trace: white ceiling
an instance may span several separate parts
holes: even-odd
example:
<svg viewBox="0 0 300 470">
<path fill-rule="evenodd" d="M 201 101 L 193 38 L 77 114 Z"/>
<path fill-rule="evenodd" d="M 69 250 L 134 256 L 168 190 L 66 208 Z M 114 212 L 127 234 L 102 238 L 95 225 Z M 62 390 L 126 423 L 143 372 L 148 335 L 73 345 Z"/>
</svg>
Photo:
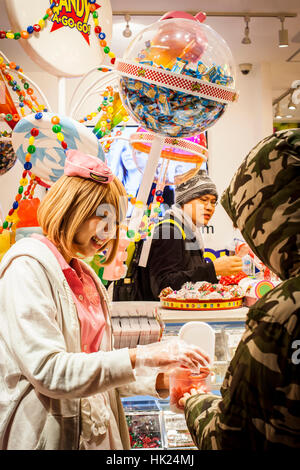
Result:
<svg viewBox="0 0 300 470">
<path fill-rule="evenodd" d="M 231 0 L 227 1 L 221 0 L 184 0 L 184 7 L 185 11 L 269 13 L 286 12 L 297 13 L 298 17 L 285 19 L 284 27 L 289 31 L 289 48 L 278 48 L 278 32 L 281 27 L 281 21 L 276 18 L 251 18 L 249 25 L 252 44 L 248 45 L 240 44 L 244 34 L 245 23 L 243 17 L 207 17 L 206 23 L 214 29 L 225 39 L 232 51 L 236 64 L 249 62 L 253 65 L 268 61 L 271 65 L 271 81 L 273 99 L 279 97 L 288 89 L 295 80 L 300 80 L 300 0 L 239 0 Z M 149 1 L 141 0 L 111 0 L 112 11 L 159 11 L 182 10 L 182 0 L 153 0 Z M 123 17 L 114 17 L 113 44 L 115 50 L 120 53 L 125 50 L 131 39 L 127 39 L 122 36 L 122 32 L 125 26 L 125 21 Z M 155 17 L 132 16 L 131 27 L 134 34 L 140 30 L 145 25 L 156 21 Z M 293 111 L 294 119 L 300 120 L 300 104 L 297 110 Z M 295 59 L 299 62 L 286 62 L 299 49 L 299 53 Z M 282 103 L 282 112 L 286 111 L 288 97 Z"/>
<path fill-rule="evenodd" d="M 297 13 L 297 18 L 286 18 L 285 27 L 289 32 L 289 48 L 278 48 L 278 32 L 282 23 L 276 18 L 250 18 L 250 37 L 252 42 L 249 46 L 241 44 L 241 40 L 244 34 L 245 23 L 243 17 L 216 17 L 208 16 L 206 22 L 225 39 L 232 51 L 236 64 L 248 62 L 254 65 L 264 62 L 269 62 L 271 66 L 271 83 L 273 99 L 277 98 L 287 90 L 295 80 L 300 80 L 300 50 L 296 58 L 299 62 L 286 62 L 300 47 L 300 0 L 259 0 L 186 0 L 182 3 L 182 0 L 111 0 L 112 11 L 159 11 L 166 12 L 172 10 L 182 10 L 184 2 L 184 11 L 229 12 L 255 12 L 267 13 L 288 12 Z M 111 48 L 118 56 L 122 55 L 132 38 L 128 39 L 123 37 L 122 32 L 125 26 L 124 17 L 114 16 L 113 38 Z M 134 35 L 145 26 L 157 20 L 157 17 L 133 16 L 130 25 Z M 22 64 L 23 49 L 14 41 L 5 42 L 1 47 L 5 53 L 9 53 L 9 49 L 13 47 L 15 60 Z M 5 8 L 4 0 L 0 0 L 0 26 L 4 28 L 10 27 Z M 300 121 L 300 104 L 294 113 L 294 120 Z M 31 66 L 32 71 L 36 70 L 36 65 L 32 62 Z M 22 7 L 26 9 L 26 1 Z M 287 104 L 287 99 L 282 102 Z M 30 69 L 25 71 L 30 73 Z"/>
</svg>

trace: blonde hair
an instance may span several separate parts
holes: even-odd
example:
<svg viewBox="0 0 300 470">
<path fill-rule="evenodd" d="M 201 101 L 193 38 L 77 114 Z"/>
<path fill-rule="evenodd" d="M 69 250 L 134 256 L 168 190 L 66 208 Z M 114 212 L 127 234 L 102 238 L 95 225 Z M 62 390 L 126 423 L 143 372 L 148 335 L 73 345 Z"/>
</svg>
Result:
<svg viewBox="0 0 300 470">
<path fill-rule="evenodd" d="M 80 226 L 84 222 L 89 218 L 95 215 L 100 204 L 105 204 L 113 206 L 115 210 L 116 220 L 116 230 L 115 237 L 107 241 L 100 249 L 108 249 L 108 255 L 104 264 L 110 264 L 113 260 L 117 252 L 119 242 L 120 224 L 126 216 L 127 206 L 127 195 L 124 187 L 116 176 L 110 184 L 104 184 L 79 177 L 71 177 L 63 175 L 54 184 L 41 202 L 37 214 L 38 222 L 44 233 L 60 250 L 64 256 L 73 257 L 79 257 L 74 242 L 74 237 Z"/>
</svg>

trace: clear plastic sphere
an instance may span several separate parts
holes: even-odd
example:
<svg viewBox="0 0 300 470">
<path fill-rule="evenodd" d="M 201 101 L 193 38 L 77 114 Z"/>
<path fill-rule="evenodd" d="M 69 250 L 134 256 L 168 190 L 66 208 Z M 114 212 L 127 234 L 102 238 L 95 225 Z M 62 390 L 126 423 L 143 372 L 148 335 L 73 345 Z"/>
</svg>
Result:
<svg viewBox="0 0 300 470">
<path fill-rule="evenodd" d="M 149 26 L 139 33 L 131 42 L 124 55 L 123 60 L 140 65 L 164 69 L 182 77 L 186 76 L 206 82 L 218 85 L 234 90 L 235 86 L 235 64 L 230 50 L 224 39 L 210 27 L 198 21 L 184 18 L 174 18 L 159 21 Z M 165 86 L 133 77 L 120 75 L 120 89 L 123 103 L 132 117 L 143 127 L 151 131 L 164 136 L 188 137 L 204 131 L 211 126 L 221 117 L 228 106 L 228 102 L 222 102 L 199 95 L 177 90 L 175 86 Z"/>
</svg>

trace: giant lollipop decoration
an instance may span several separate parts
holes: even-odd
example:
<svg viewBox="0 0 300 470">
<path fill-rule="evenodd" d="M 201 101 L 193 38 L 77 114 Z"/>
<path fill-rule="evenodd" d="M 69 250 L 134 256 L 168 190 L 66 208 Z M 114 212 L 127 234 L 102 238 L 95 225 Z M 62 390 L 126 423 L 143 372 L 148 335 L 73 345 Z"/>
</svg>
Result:
<svg viewBox="0 0 300 470">
<path fill-rule="evenodd" d="M 70 116 L 74 119 L 78 119 L 79 111 L 90 102 L 95 102 L 95 96 L 101 96 L 101 102 L 95 111 L 91 112 L 79 120 L 79 122 L 90 125 L 94 124 L 93 132 L 103 145 L 104 151 L 108 151 L 112 142 L 111 138 L 115 128 L 122 123 L 124 129 L 127 121 L 129 120 L 128 114 L 122 103 L 118 90 L 118 77 L 110 65 L 103 67 L 96 67 L 92 69 L 84 75 L 74 91 L 71 99 L 72 105 Z M 97 77 L 89 84 L 87 84 L 87 79 L 92 80 L 93 75 Z M 120 128 L 116 133 L 117 138 L 121 133 Z M 101 79 L 98 79 L 101 71 Z"/>
<path fill-rule="evenodd" d="M 164 147 L 161 153 L 161 158 L 176 161 L 183 161 L 189 163 L 193 163 L 202 164 L 207 158 L 208 153 L 205 135 L 203 133 L 196 136 L 189 137 L 185 139 L 168 137 L 164 137 Z M 145 131 L 143 128 L 139 127 L 136 133 L 133 133 L 130 137 L 130 142 L 133 148 L 138 151 L 149 154 L 151 149 L 151 144 L 155 138 L 155 134 Z"/>
<path fill-rule="evenodd" d="M 15 127 L 12 140 L 18 158 L 25 166 L 28 153 L 31 153 L 30 165 L 30 170 L 37 176 L 50 186 L 60 178 L 63 174 L 66 148 L 77 149 L 100 158 L 104 160 L 102 148 L 96 136 L 87 128 L 82 124 L 70 118 L 63 116 L 59 118 L 52 113 L 39 113 L 32 114 L 21 120 Z M 28 140 L 34 130 L 38 125 L 38 133 L 35 137 L 34 148 L 28 145 Z"/>
<path fill-rule="evenodd" d="M 144 216 L 142 220 L 145 224 L 147 218 L 147 226 L 150 232 L 148 237 L 142 232 L 141 236 L 145 241 L 139 263 L 142 266 L 146 266 L 148 258 L 154 226 L 159 222 L 160 206 L 164 202 L 163 193 L 166 184 L 176 184 L 176 180 L 191 177 L 191 174 L 195 173 L 207 159 L 208 152 L 206 138 L 204 133 L 195 136 L 184 138 L 163 137 L 164 142 L 154 179 L 156 186 L 152 191 L 153 201 L 148 210 L 148 217 Z M 150 153 L 151 149 L 150 143 L 155 139 L 155 134 L 148 132 L 141 128 L 129 138 L 133 149 L 133 157 L 139 170 L 141 166 L 141 160 L 144 160 L 146 155 Z M 184 162 L 184 174 L 182 174 L 182 166 L 178 162 Z M 139 234 L 135 236 L 135 240 L 140 240 Z M 129 196 L 131 202 L 135 200 Z M 144 156 L 138 158 L 137 154 Z"/>
<path fill-rule="evenodd" d="M 19 120 L 28 114 L 35 113 L 42 111 L 51 110 L 51 109 L 46 97 L 36 83 L 31 80 L 28 76 L 24 74 L 22 68 L 12 61 L 10 61 L 0 50 L 0 117 L 2 121 L 4 121 L 13 129 Z"/>
<path fill-rule="evenodd" d="M 0 72 L 0 115 L 1 119 L 6 121 L 12 130 L 19 119 L 19 115 L 17 111 L 16 107 L 11 97 L 2 75 Z"/>
<path fill-rule="evenodd" d="M 124 105 L 132 117 L 145 129 L 155 134 L 141 185 L 137 197 L 138 203 L 134 208 L 129 227 L 132 231 L 136 230 L 143 215 L 143 207 L 146 203 L 156 169 L 164 144 L 164 137 L 180 138 L 189 137 L 204 131 L 218 121 L 230 104 L 238 98 L 235 88 L 235 70 L 234 61 L 230 50 L 223 38 L 208 26 L 202 23 L 205 18 L 205 14 L 199 14 L 195 17 L 183 12 L 171 12 L 139 33 L 131 42 L 123 58 L 116 61 L 116 69 L 120 78 L 120 92 Z"/>
<path fill-rule="evenodd" d="M 7 12 L 12 27 L 15 33 L 11 33 L 14 39 L 20 40 L 20 44 L 31 59 L 48 72 L 60 78 L 82 76 L 86 71 L 99 64 L 104 59 L 106 52 L 99 44 L 99 40 L 110 40 L 112 28 L 112 12 L 110 0 L 102 0 L 99 5 L 95 0 L 67 0 L 26 0 L 26 8 L 22 8 L 20 0 L 5 0 Z M 98 21 L 98 11 L 101 16 L 101 27 Z"/>
<path fill-rule="evenodd" d="M 132 117 L 148 130 L 164 136 L 185 137 L 204 131 L 216 122 L 223 114 L 228 104 L 236 99 L 236 93 L 234 89 L 234 65 L 232 55 L 225 41 L 214 31 L 194 18 L 181 18 L 177 12 L 177 17 L 161 20 L 149 26 L 136 36 L 125 53 L 122 60 L 117 60 L 117 70 L 120 74 L 120 86 L 124 103 Z"/>
<path fill-rule="evenodd" d="M 185 139 L 181 138 L 164 137 L 164 145 L 161 154 L 161 158 L 158 164 L 154 180 L 157 184 L 156 188 L 152 192 L 155 197 L 154 202 L 160 203 L 164 202 L 162 196 L 163 191 L 166 184 L 176 184 L 176 180 L 182 171 L 182 166 L 178 162 L 185 162 L 185 172 L 189 171 L 197 171 L 200 167 L 207 159 L 208 152 L 205 134 L 200 134 Z M 151 149 L 151 144 L 155 138 L 155 134 L 146 131 L 140 127 L 137 131 L 130 136 L 130 142 L 133 149 L 133 158 L 138 169 L 143 173 L 145 164 L 144 162 L 146 155 L 150 153 Z"/>
</svg>

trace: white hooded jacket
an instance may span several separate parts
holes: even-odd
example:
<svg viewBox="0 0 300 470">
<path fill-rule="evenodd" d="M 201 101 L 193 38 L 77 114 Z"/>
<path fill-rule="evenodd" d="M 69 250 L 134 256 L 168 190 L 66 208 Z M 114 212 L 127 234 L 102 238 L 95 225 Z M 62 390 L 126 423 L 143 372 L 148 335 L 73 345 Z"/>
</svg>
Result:
<svg viewBox="0 0 300 470">
<path fill-rule="evenodd" d="M 78 449 L 81 427 L 80 407 L 82 398 L 88 397 L 92 404 L 93 396 L 108 392 L 110 399 L 110 406 L 118 424 L 123 448 L 130 448 L 129 436 L 125 417 L 121 402 L 120 395 L 148 394 L 158 396 L 155 388 L 156 374 L 137 380 L 132 368 L 128 349 L 112 350 L 112 340 L 109 299 L 105 290 L 96 274 L 82 261 L 82 268 L 91 274 L 98 288 L 106 321 L 106 327 L 101 345 L 101 351 L 89 354 L 81 352 L 79 321 L 70 288 L 54 255 L 48 247 L 40 241 L 32 238 L 27 238 L 19 241 L 7 252 L 0 264 L 0 449 L 42 449 L 51 450 Z M 103 416 L 108 402 L 103 400 Z M 104 421 L 97 424 L 103 427 Z"/>
</svg>

